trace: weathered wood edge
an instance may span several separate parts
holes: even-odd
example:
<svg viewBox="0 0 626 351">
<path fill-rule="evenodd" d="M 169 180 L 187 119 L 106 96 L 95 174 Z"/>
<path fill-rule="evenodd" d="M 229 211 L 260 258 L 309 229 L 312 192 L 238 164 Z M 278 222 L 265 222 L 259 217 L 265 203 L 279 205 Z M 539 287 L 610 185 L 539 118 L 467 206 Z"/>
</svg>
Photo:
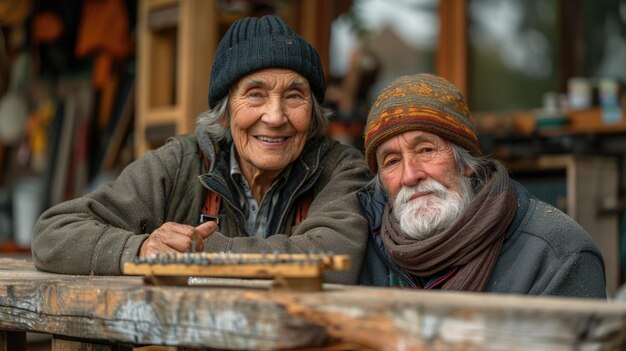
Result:
<svg viewBox="0 0 626 351">
<path fill-rule="evenodd" d="M 626 303 L 575 299 L 436 292 L 423 292 L 355 287 L 315 293 L 283 293 L 262 290 L 230 288 L 203 288 L 145 287 L 137 277 L 78 277 L 37 272 L 27 266 L 14 265 L 9 269 L 0 270 L 0 329 L 19 329 L 84 338 L 114 340 L 136 344 L 162 344 L 183 346 L 246 349 L 274 349 L 318 346 L 327 339 L 351 343 L 374 349 L 395 349 L 399 347 L 409 350 L 445 349 L 450 350 L 483 349 L 510 349 L 513 345 L 536 350 L 571 350 L 573 346 L 608 350 L 623 347 L 626 321 Z"/>
</svg>

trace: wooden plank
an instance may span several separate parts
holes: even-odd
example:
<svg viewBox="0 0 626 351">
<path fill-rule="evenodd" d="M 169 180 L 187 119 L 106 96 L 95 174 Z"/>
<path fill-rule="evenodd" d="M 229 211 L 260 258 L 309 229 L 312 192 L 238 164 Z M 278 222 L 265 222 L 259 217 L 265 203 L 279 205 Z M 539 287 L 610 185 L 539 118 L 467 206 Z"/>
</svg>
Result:
<svg viewBox="0 0 626 351">
<path fill-rule="evenodd" d="M 316 277 L 321 275 L 321 269 L 317 266 L 311 265 L 305 266 L 283 265 L 203 265 L 167 264 L 141 265 L 126 263 L 124 266 L 124 273 L 131 275 L 182 276 L 236 277 L 247 278 L 271 278 L 279 276 L 286 277 Z"/>
<path fill-rule="evenodd" d="M 332 22 L 336 16 L 333 12 L 335 4 L 335 0 L 300 0 L 302 1 L 292 3 L 299 5 L 299 9 L 292 5 L 292 9 L 294 10 L 286 20 L 299 34 L 313 46 L 314 46 L 320 57 L 324 71 L 329 73 L 330 51 L 330 41 Z"/>
<path fill-rule="evenodd" d="M 53 338 L 51 351 L 116 351 L 117 349 L 110 345 L 98 344 L 87 342 L 67 340 L 57 338 Z"/>
<path fill-rule="evenodd" d="M 301 254 L 278 254 L 230 253 L 165 253 L 125 263 L 123 269 L 124 274 L 145 276 L 144 280 L 147 284 L 156 285 L 182 286 L 188 285 L 190 277 L 223 277 L 246 278 L 275 278 L 270 287 L 274 290 L 293 291 L 322 291 L 322 272 L 333 270 L 348 270 L 350 266 L 349 255 Z"/>
<path fill-rule="evenodd" d="M 167 107 L 151 108 L 147 113 L 148 118 L 149 116 L 150 121 L 149 125 L 158 124 L 175 124 L 177 115 L 181 114 L 181 109 L 176 106 L 169 106 Z"/>
<path fill-rule="evenodd" d="M 164 345 L 188 347 L 249 350 L 323 347 L 328 342 L 358 345 L 371 349 L 445 350 L 544 350 L 607 349 L 609 345 L 625 345 L 626 307 L 625 302 L 504 295 L 414 291 L 395 289 L 348 287 L 309 293 L 292 293 L 238 288 L 208 287 L 144 287 L 140 277 L 105 277 L 60 275 L 38 272 L 23 261 L 0 258 L 0 329 L 29 330 L 86 339 L 113 341 L 138 345 Z"/>
<path fill-rule="evenodd" d="M 438 74 L 449 80 L 462 92 L 464 96 L 468 96 L 468 54 L 467 25 L 468 21 L 467 16 L 467 0 L 443 0 L 439 2 L 439 15 L 440 27 L 436 63 L 436 69 Z"/>
<path fill-rule="evenodd" d="M 198 114 L 208 109 L 208 93 L 209 79 L 215 52 L 222 34 L 219 29 L 217 1 L 189 0 L 181 0 L 181 17 L 186 19 L 179 26 L 179 39 L 177 76 L 178 94 L 177 98 L 181 111 L 177 118 L 177 134 L 193 133 Z"/>
<path fill-rule="evenodd" d="M 149 95 L 150 89 L 150 53 L 151 49 L 150 42 L 150 33 L 147 22 L 150 9 L 151 2 L 147 0 L 139 0 L 138 5 L 137 24 L 136 28 L 137 36 L 137 50 L 136 54 L 137 66 L 137 98 L 135 118 L 135 157 L 137 158 L 144 154 L 148 149 L 144 132 L 145 129 L 148 125 L 149 118 L 147 115 L 150 108 L 150 99 Z"/>
<path fill-rule="evenodd" d="M 178 275 L 195 276 L 230 277 L 259 278 L 270 278 L 279 276 L 286 277 L 319 277 L 323 271 L 334 270 L 348 270 L 350 266 L 349 255 L 295 254 L 265 254 L 243 253 L 169 253 L 160 255 L 134 263 L 128 261 L 123 268 L 125 274 L 134 275 L 151 275 L 174 276 Z"/>
<path fill-rule="evenodd" d="M 568 114 L 569 122 L 570 122 L 567 128 L 567 132 L 574 133 L 618 133 L 626 131 L 626 104 L 623 104 L 622 109 L 622 116 L 621 120 L 615 123 L 604 123 L 602 120 L 602 108 L 593 108 L 585 110 L 581 110 L 573 111 Z"/>
</svg>

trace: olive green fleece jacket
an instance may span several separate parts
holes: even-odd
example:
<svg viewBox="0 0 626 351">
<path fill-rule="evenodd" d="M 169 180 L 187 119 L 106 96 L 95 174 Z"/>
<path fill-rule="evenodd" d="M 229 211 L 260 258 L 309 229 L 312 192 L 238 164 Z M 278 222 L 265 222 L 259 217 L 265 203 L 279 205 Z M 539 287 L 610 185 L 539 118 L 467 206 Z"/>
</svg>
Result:
<svg viewBox="0 0 626 351">
<path fill-rule="evenodd" d="M 194 135 L 174 137 L 156 151 L 150 151 L 127 167 L 114 182 L 106 183 L 87 195 L 51 207 L 42 214 L 35 227 L 32 248 L 34 264 L 39 270 L 67 274 L 121 275 L 123 264 L 135 258 L 143 241 L 164 222 L 173 222 L 197 226 L 205 194 L 205 187 L 209 187 L 222 196 L 219 229 L 205 240 L 205 251 L 214 252 L 224 251 L 257 253 L 278 251 L 288 253 L 329 252 L 351 256 L 350 271 L 326 273 L 324 279 L 328 282 L 350 284 L 356 283 L 367 241 L 367 221 L 362 213 L 355 193 L 369 181 L 370 175 L 361 153 L 354 148 L 339 143 L 329 138 L 317 138 L 308 141 L 299 159 L 292 163 L 286 189 L 281 194 L 278 216 L 270 221 L 273 234 L 267 238 L 249 237 L 245 231 L 245 220 L 234 195 L 229 173 L 230 144 L 215 145 L 205 133 L 199 132 Z M 305 221 L 293 226 L 297 198 L 314 195 Z M 207 174 L 199 149 L 210 160 L 211 166 Z"/>
</svg>

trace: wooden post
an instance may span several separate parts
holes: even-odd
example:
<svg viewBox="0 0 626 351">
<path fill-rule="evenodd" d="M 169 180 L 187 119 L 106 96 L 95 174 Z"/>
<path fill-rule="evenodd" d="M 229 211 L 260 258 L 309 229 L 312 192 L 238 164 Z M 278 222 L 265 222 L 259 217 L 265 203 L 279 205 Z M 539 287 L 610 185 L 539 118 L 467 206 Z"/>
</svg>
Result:
<svg viewBox="0 0 626 351">
<path fill-rule="evenodd" d="M 468 92 L 467 53 L 468 49 L 467 38 L 467 4 L 466 0 L 441 0 L 439 6 L 439 11 L 440 29 L 436 62 L 436 69 L 438 74 L 449 80 L 467 97 Z"/>
<path fill-rule="evenodd" d="M 213 58 L 219 39 L 217 11 L 215 1 L 191 0 L 141 0 L 138 5 L 138 24 L 137 28 L 138 44 L 137 101 L 135 123 L 136 136 L 135 149 L 135 156 L 139 157 L 147 150 L 160 145 L 168 135 L 191 133 L 194 129 L 197 115 L 208 108 L 207 97 L 207 83 Z M 147 129 L 160 128 L 161 133 L 152 133 L 154 141 L 146 133 Z"/>
</svg>

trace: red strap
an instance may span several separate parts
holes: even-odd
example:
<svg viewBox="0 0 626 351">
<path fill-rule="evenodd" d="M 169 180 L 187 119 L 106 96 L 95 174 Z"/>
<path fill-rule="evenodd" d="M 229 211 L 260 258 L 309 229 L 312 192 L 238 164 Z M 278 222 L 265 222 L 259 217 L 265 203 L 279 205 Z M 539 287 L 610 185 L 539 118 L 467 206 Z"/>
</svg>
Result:
<svg viewBox="0 0 626 351">
<path fill-rule="evenodd" d="M 202 210 L 202 214 L 211 216 L 218 217 L 219 211 L 220 209 L 221 197 L 210 189 L 207 189 L 204 204 Z"/>
<path fill-rule="evenodd" d="M 220 196 L 211 190 L 207 189 L 206 193 L 203 207 L 201 213 L 206 216 L 213 217 L 217 220 L 219 212 L 221 201 L 221 196 Z M 306 196 L 298 202 L 296 212 L 296 216 L 294 221 L 294 225 L 300 224 L 307 216 L 310 205 L 312 201 L 312 196 Z"/>
<path fill-rule="evenodd" d="M 307 217 L 308 211 L 313 200 L 313 198 L 312 194 L 310 194 L 300 199 L 297 204 L 296 216 L 294 225 L 298 225 L 299 224 Z"/>
<path fill-rule="evenodd" d="M 206 192 L 203 206 L 201 212 L 201 222 L 208 220 L 216 220 L 219 218 L 219 214 L 221 201 L 221 196 L 209 189 L 206 189 Z M 307 216 L 309 208 L 313 199 L 313 195 L 309 194 L 298 201 L 296 211 L 296 216 L 294 221 L 294 225 L 300 224 Z M 209 167 L 209 162 L 207 158 L 203 156 L 205 169 L 208 171 Z"/>
<path fill-rule="evenodd" d="M 209 189 L 206 190 L 203 206 L 201 210 L 200 221 L 202 223 L 211 220 L 218 221 L 221 201 L 221 196 Z M 210 163 L 207 157 L 198 149 L 199 154 L 203 157 L 203 161 L 206 171 L 208 171 L 210 167 Z"/>
</svg>

